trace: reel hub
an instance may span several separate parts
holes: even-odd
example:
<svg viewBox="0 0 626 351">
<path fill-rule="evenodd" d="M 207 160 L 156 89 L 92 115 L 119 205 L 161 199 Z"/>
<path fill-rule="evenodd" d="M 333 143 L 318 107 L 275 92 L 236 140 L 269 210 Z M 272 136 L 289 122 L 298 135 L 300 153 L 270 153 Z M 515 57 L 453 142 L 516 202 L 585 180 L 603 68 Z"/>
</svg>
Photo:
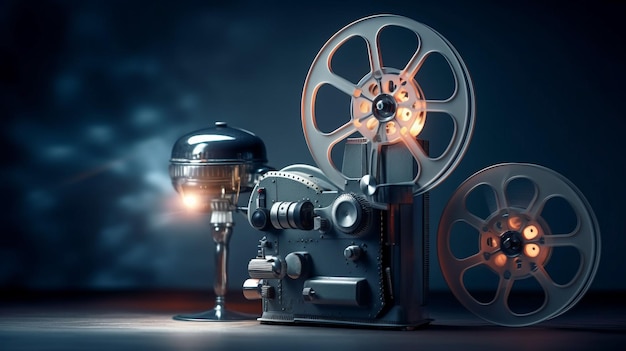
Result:
<svg viewBox="0 0 626 351">
<path fill-rule="evenodd" d="M 393 119 L 396 112 L 397 106 L 393 97 L 387 94 L 382 94 L 377 96 L 372 103 L 372 109 L 374 117 L 380 122 L 386 122 Z"/>
<path fill-rule="evenodd" d="M 522 253 L 523 249 L 523 241 L 521 233 L 517 231 L 506 231 L 500 238 L 500 245 L 504 254 L 509 257 L 514 257 L 518 256 Z"/>
<path fill-rule="evenodd" d="M 416 138 L 420 134 L 426 122 L 426 102 L 423 98 L 424 94 L 420 87 L 414 79 L 408 80 L 400 76 L 402 72 L 393 68 L 383 68 L 384 73 L 367 74 L 357 85 L 359 96 L 353 96 L 351 100 L 351 118 L 356 129 L 359 133 L 377 145 L 392 144 L 402 141 L 402 136 Z"/>
</svg>

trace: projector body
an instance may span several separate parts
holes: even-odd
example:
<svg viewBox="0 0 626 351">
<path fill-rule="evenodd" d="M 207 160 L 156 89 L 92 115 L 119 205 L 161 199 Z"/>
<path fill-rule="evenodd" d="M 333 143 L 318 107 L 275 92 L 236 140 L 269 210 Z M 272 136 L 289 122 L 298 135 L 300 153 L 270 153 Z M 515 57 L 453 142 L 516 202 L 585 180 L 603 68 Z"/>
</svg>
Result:
<svg viewBox="0 0 626 351">
<path fill-rule="evenodd" d="M 410 327 L 428 323 L 427 303 L 428 281 L 428 194 L 413 196 L 412 187 L 401 186 L 379 189 L 376 196 L 369 196 L 362 192 L 360 182 L 347 182 L 345 190 L 340 190 L 329 181 L 319 169 L 304 165 L 292 165 L 281 170 L 266 173 L 257 184 L 250 198 L 248 216 L 251 225 L 264 233 L 258 244 L 258 255 L 249 262 L 248 269 L 251 278 L 243 284 L 247 298 L 262 298 L 263 313 L 259 321 L 269 323 L 291 323 L 295 322 L 370 325 L 382 327 Z M 363 139 L 348 140 L 344 157 L 343 172 L 356 176 L 368 170 L 360 155 L 367 154 L 368 145 Z M 398 163 L 412 165 L 410 154 L 400 147 L 387 150 L 389 174 L 398 175 Z"/>
</svg>

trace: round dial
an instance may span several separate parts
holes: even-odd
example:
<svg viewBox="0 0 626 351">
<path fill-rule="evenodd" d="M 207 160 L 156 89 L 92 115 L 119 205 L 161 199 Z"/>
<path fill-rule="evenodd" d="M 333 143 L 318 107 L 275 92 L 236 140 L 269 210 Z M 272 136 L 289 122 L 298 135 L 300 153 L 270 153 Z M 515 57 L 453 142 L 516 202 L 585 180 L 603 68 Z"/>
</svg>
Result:
<svg viewBox="0 0 626 351">
<path fill-rule="evenodd" d="M 344 233 L 357 235 L 366 230 L 370 222 L 371 208 L 368 202 L 363 198 L 354 194 L 348 193 L 339 196 L 334 202 L 332 206 L 332 220 L 336 228 Z"/>
</svg>

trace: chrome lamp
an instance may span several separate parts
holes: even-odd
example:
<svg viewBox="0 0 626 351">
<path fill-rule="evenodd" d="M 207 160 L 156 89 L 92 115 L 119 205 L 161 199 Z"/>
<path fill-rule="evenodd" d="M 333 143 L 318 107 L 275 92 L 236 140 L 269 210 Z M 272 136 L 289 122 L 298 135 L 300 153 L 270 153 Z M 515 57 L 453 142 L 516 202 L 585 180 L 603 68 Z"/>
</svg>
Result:
<svg viewBox="0 0 626 351">
<path fill-rule="evenodd" d="M 179 138 L 173 146 L 169 169 L 169 173 L 174 187 L 181 197 L 185 206 L 191 210 L 209 214 L 212 237 L 216 246 L 215 264 L 216 272 L 214 284 L 214 290 L 216 298 L 215 307 L 209 311 L 193 314 L 176 315 L 173 319 L 191 321 L 228 321 L 252 319 L 254 316 L 227 310 L 224 305 L 228 286 L 228 263 L 229 241 L 234 227 L 233 212 L 246 209 L 236 207 L 239 195 L 252 190 L 260 175 L 268 171 L 265 146 L 261 139 L 252 133 L 242 129 L 230 127 L 224 122 L 216 122 L 214 126 L 189 133 Z"/>
</svg>

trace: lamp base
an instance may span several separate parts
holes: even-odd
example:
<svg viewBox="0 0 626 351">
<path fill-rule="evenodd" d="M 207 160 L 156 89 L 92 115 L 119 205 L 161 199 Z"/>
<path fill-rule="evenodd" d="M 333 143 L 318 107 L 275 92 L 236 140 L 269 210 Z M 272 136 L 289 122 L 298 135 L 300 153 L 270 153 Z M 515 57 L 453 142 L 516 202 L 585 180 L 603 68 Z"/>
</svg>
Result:
<svg viewBox="0 0 626 351">
<path fill-rule="evenodd" d="M 203 312 L 192 314 L 184 314 L 172 316 L 174 320 L 185 321 L 208 322 L 225 322 L 232 321 L 255 320 L 259 317 L 255 315 L 243 313 L 227 310 L 220 306 L 216 306 L 216 308 Z"/>
</svg>

